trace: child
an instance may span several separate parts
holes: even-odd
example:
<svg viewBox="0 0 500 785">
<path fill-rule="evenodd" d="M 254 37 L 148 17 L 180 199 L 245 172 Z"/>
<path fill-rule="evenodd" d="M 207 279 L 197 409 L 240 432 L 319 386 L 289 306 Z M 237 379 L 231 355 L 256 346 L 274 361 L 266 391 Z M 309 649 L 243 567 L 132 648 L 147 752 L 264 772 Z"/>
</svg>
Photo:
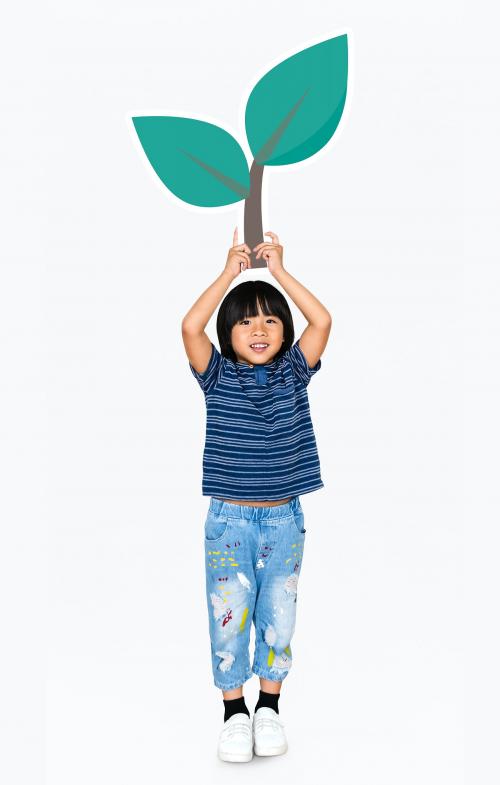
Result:
<svg viewBox="0 0 500 785">
<path fill-rule="evenodd" d="M 250 265 L 249 245 L 239 244 L 236 227 L 224 271 L 198 299 L 182 321 L 182 335 L 191 370 L 204 392 L 207 412 L 206 442 L 203 457 L 203 495 L 211 496 L 205 525 L 206 585 L 214 683 L 222 692 L 225 714 L 218 747 L 219 758 L 228 761 L 249 761 L 253 755 L 277 755 L 287 751 L 287 743 L 278 707 L 281 684 L 292 664 L 291 639 L 295 626 L 297 587 L 305 540 L 304 518 L 299 496 L 323 487 L 306 386 L 319 368 L 331 327 L 331 316 L 324 306 L 283 267 L 283 248 L 272 231 L 272 243 L 263 242 L 252 249 L 267 260 L 268 269 L 304 315 L 309 324 L 295 344 L 293 322 L 287 301 L 278 289 L 265 281 L 247 281 L 232 289 L 223 300 L 216 318 L 220 353 L 203 330 L 233 280 Z M 252 724 L 241 686 L 254 672 L 260 677 L 260 690 Z M 255 623 L 255 656 L 251 670 L 248 648 L 251 622 Z"/>
</svg>

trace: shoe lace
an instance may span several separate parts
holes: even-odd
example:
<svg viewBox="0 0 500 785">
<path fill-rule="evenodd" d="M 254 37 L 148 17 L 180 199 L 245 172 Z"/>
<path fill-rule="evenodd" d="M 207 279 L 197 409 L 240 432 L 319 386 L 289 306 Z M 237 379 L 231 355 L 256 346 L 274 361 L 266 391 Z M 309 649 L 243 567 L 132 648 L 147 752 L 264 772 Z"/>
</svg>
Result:
<svg viewBox="0 0 500 785">
<path fill-rule="evenodd" d="M 264 727 L 270 727 L 274 730 L 280 727 L 283 727 L 283 723 L 278 718 L 264 717 L 256 717 L 256 726 L 260 731 Z"/>
<path fill-rule="evenodd" d="M 241 722 L 235 722 L 224 729 L 224 736 L 228 736 L 230 737 L 236 733 L 236 732 L 240 732 L 244 731 L 248 736 L 252 732 L 247 723 Z"/>
</svg>

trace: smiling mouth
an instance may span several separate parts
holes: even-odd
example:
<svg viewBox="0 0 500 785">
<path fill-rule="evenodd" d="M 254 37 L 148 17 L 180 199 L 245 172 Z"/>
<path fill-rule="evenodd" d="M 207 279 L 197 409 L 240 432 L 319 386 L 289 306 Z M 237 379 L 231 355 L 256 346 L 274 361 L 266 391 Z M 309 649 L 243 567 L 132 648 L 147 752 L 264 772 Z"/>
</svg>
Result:
<svg viewBox="0 0 500 785">
<path fill-rule="evenodd" d="M 265 343 L 255 343 L 249 346 L 255 351 L 262 351 L 269 347 L 269 344 Z"/>
</svg>

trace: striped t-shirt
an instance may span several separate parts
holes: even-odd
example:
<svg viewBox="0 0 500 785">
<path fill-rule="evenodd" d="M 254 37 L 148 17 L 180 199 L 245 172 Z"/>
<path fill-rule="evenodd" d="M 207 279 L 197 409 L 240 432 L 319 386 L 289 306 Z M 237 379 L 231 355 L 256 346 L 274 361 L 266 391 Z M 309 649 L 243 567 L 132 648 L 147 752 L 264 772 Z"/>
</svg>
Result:
<svg viewBox="0 0 500 785">
<path fill-rule="evenodd" d="M 321 358 L 313 368 L 309 367 L 298 341 L 279 358 L 265 364 L 252 366 L 223 357 L 213 344 L 209 364 L 204 373 L 197 372 L 189 362 L 189 366 L 205 395 L 206 409 L 206 437 L 203 459 L 202 495 L 237 500 L 275 500 L 307 493 L 323 487 L 316 441 L 310 415 L 308 396 L 306 388 L 311 378 L 321 367 Z"/>
</svg>

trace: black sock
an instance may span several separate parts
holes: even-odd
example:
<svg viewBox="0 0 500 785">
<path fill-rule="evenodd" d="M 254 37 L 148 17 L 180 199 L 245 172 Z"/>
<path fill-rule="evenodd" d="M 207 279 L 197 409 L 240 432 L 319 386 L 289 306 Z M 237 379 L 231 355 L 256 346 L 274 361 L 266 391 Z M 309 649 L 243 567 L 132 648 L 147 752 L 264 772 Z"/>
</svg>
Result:
<svg viewBox="0 0 500 785">
<path fill-rule="evenodd" d="M 271 708 L 279 714 L 278 702 L 280 695 L 279 693 L 274 694 L 259 690 L 259 698 L 254 711 L 256 711 L 260 708 L 264 706 Z"/>
<path fill-rule="evenodd" d="M 243 712 L 247 714 L 250 718 L 250 713 L 245 703 L 244 695 L 240 697 L 233 699 L 223 699 L 224 707 L 225 707 L 224 722 L 225 722 L 234 714 Z"/>
</svg>

